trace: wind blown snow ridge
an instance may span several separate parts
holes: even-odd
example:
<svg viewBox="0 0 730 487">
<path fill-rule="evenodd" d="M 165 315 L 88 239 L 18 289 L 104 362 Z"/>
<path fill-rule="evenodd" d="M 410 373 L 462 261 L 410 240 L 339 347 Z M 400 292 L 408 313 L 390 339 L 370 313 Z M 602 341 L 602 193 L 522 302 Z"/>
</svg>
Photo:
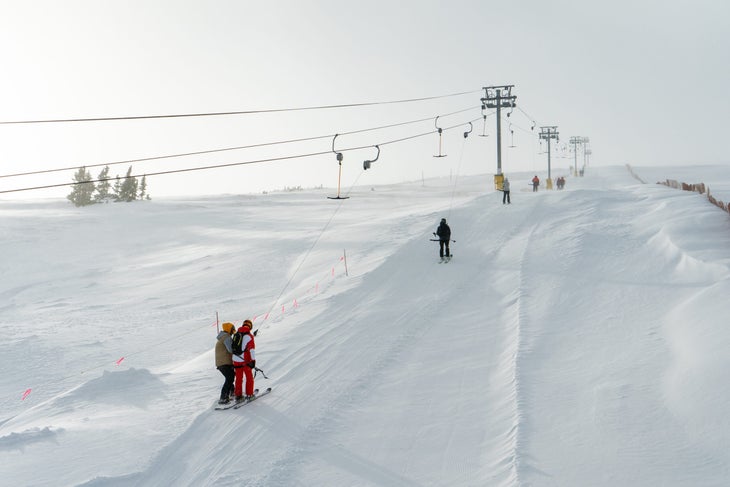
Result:
<svg viewBox="0 0 730 487">
<path fill-rule="evenodd" d="M 511 426 L 505 437 L 505 455 L 502 462 L 508 470 L 507 485 L 519 485 L 522 466 L 521 434 L 525 421 L 523 410 L 523 398 L 520 383 L 521 379 L 520 368 L 523 343 L 521 338 L 522 332 L 521 328 L 526 317 L 523 306 L 525 288 L 524 277 L 521 267 L 520 262 L 525 255 L 526 248 L 529 243 L 529 236 L 519 241 L 523 249 L 515 249 L 520 255 L 520 259 L 516 263 L 517 272 L 511 272 L 501 280 L 500 286 L 515 289 L 505 299 L 504 317 L 505 331 L 504 350 L 500 361 L 505 374 L 503 387 L 507 390 L 505 397 L 511 401 Z"/>
</svg>

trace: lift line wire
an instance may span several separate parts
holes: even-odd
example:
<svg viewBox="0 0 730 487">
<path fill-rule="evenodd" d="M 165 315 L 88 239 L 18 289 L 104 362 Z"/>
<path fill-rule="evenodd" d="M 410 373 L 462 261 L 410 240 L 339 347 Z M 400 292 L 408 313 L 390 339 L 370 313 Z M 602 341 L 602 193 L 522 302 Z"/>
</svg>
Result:
<svg viewBox="0 0 730 487">
<path fill-rule="evenodd" d="M 533 124 L 537 125 L 537 122 L 535 118 L 529 115 L 526 111 L 522 109 L 520 105 L 519 104 L 515 107 L 524 114 Z"/>
<path fill-rule="evenodd" d="M 502 121 L 509 124 L 518 129 L 530 135 L 532 135 L 536 138 L 539 138 L 539 134 L 534 132 L 534 130 L 529 130 L 522 127 L 512 122 L 511 121 L 510 119 L 503 116 Z"/>
<path fill-rule="evenodd" d="M 150 119 L 181 118 L 219 116 L 259 114 L 314 110 L 348 108 L 405 103 L 434 100 L 443 98 L 459 96 L 481 92 L 482 90 L 469 91 L 435 96 L 408 99 L 384 101 L 314 106 L 271 109 L 251 110 L 223 112 L 198 113 L 134 116 L 64 119 L 29 120 L 11 121 L 0 121 L 0 125 L 23 124 L 58 123 L 73 122 L 93 122 Z"/>
<path fill-rule="evenodd" d="M 324 135 L 270 142 L 241 146 L 183 153 L 159 156 L 155 156 L 105 163 L 101 163 L 82 166 L 86 168 L 90 168 L 123 164 L 190 156 L 245 149 L 300 142 L 310 141 L 327 138 L 332 138 L 334 134 Z M 348 132 L 344 132 L 338 135 L 343 136 L 390 128 L 432 120 L 432 117 L 422 119 L 396 123 L 377 127 L 355 130 Z M 33 175 L 64 171 L 75 170 L 79 168 L 78 166 L 60 168 L 10 174 L 4 175 L 0 175 L 0 179 L 13 177 Z M 440 116 L 444 117 L 453 115 L 476 109 L 479 107 L 471 107 L 448 113 Z"/>
<path fill-rule="evenodd" d="M 198 166 L 190 168 L 169 170 L 150 173 L 137 174 L 128 176 L 134 178 L 141 177 L 162 175 L 228 167 L 252 164 L 263 163 L 319 156 L 332 153 L 331 149 L 319 152 L 286 156 L 232 163 L 219 164 L 208 166 Z M 87 181 L 79 181 L 73 182 L 12 189 L 8 190 L 0 190 L 0 194 L 51 188 L 93 183 L 99 182 L 112 181 L 122 178 L 115 177 L 111 178 L 94 179 Z M 437 129 L 431 131 L 380 143 L 378 145 L 383 146 L 398 143 L 436 133 Z M 339 149 L 340 152 L 360 150 L 373 147 L 373 143 L 368 145 Z M 450 130 L 469 123 L 468 121 L 453 126 L 442 128 L 442 130 Z M 481 119 L 481 117 L 470 121 L 473 122 Z"/>
</svg>

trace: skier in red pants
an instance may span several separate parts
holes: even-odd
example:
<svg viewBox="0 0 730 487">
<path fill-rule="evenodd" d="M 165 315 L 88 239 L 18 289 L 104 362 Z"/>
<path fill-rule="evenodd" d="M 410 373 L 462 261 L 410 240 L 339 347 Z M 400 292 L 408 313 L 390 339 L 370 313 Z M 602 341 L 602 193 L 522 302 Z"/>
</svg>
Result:
<svg viewBox="0 0 730 487">
<path fill-rule="evenodd" d="M 249 400 L 253 398 L 254 390 L 254 376 L 253 371 L 256 365 L 255 358 L 255 349 L 254 336 L 251 332 L 252 326 L 252 322 L 247 319 L 237 331 L 232 340 L 233 344 L 233 366 L 235 373 L 235 385 L 234 390 L 236 401 Z M 246 377 L 245 396 L 243 394 L 243 379 L 244 373 Z"/>
</svg>

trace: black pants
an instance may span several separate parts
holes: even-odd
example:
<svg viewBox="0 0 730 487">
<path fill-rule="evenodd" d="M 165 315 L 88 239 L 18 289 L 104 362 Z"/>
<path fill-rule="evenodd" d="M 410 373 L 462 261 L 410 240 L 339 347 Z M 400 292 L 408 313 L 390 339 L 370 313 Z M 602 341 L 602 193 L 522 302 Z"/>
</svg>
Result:
<svg viewBox="0 0 730 487">
<path fill-rule="evenodd" d="M 511 203 L 510 198 L 510 191 L 503 191 L 503 205 L 505 202 L 510 203 Z"/>
<path fill-rule="evenodd" d="M 223 365 L 216 368 L 225 376 L 225 381 L 223 386 L 221 390 L 221 399 L 228 399 L 234 388 L 234 384 L 235 374 L 234 370 L 233 365 Z"/>
<path fill-rule="evenodd" d="M 439 240 L 440 246 L 440 257 L 444 257 L 445 256 L 443 255 L 450 256 L 449 245 L 449 240 Z M 444 253 L 444 247 L 446 252 L 444 255 Z"/>
</svg>

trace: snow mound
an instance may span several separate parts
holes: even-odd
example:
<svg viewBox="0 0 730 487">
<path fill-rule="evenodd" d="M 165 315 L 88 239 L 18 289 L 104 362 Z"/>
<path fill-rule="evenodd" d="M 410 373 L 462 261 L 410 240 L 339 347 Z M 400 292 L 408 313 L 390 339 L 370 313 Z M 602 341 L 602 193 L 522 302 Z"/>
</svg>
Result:
<svg viewBox="0 0 730 487">
<path fill-rule="evenodd" d="M 54 430 L 48 427 L 42 428 L 34 428 L 26 430 L 20 433 L 12 433 L 6 436 L 0 437 L 0 451 L 7 451 L 16 450 L 24 452 L 26 447 L 31 444 L 43 442 L 52 442 L 57 443 L 56 438 L 58 433 L 63 432 L 63 429 Z"/>
<path fill-rule="evenodd" d="M 105 403 L 117 405 L 129 405 L 141 408 L 145 408 L 154 400 L 164 393 L 166 386 L 160 378 L 146 369 L 138 369 L 132 368 L 128 370 L 112 371 L 104 371 L 102 376 L 87 382 L 57 400 L 62 404 L 90 402 Z"/>
</svg>

